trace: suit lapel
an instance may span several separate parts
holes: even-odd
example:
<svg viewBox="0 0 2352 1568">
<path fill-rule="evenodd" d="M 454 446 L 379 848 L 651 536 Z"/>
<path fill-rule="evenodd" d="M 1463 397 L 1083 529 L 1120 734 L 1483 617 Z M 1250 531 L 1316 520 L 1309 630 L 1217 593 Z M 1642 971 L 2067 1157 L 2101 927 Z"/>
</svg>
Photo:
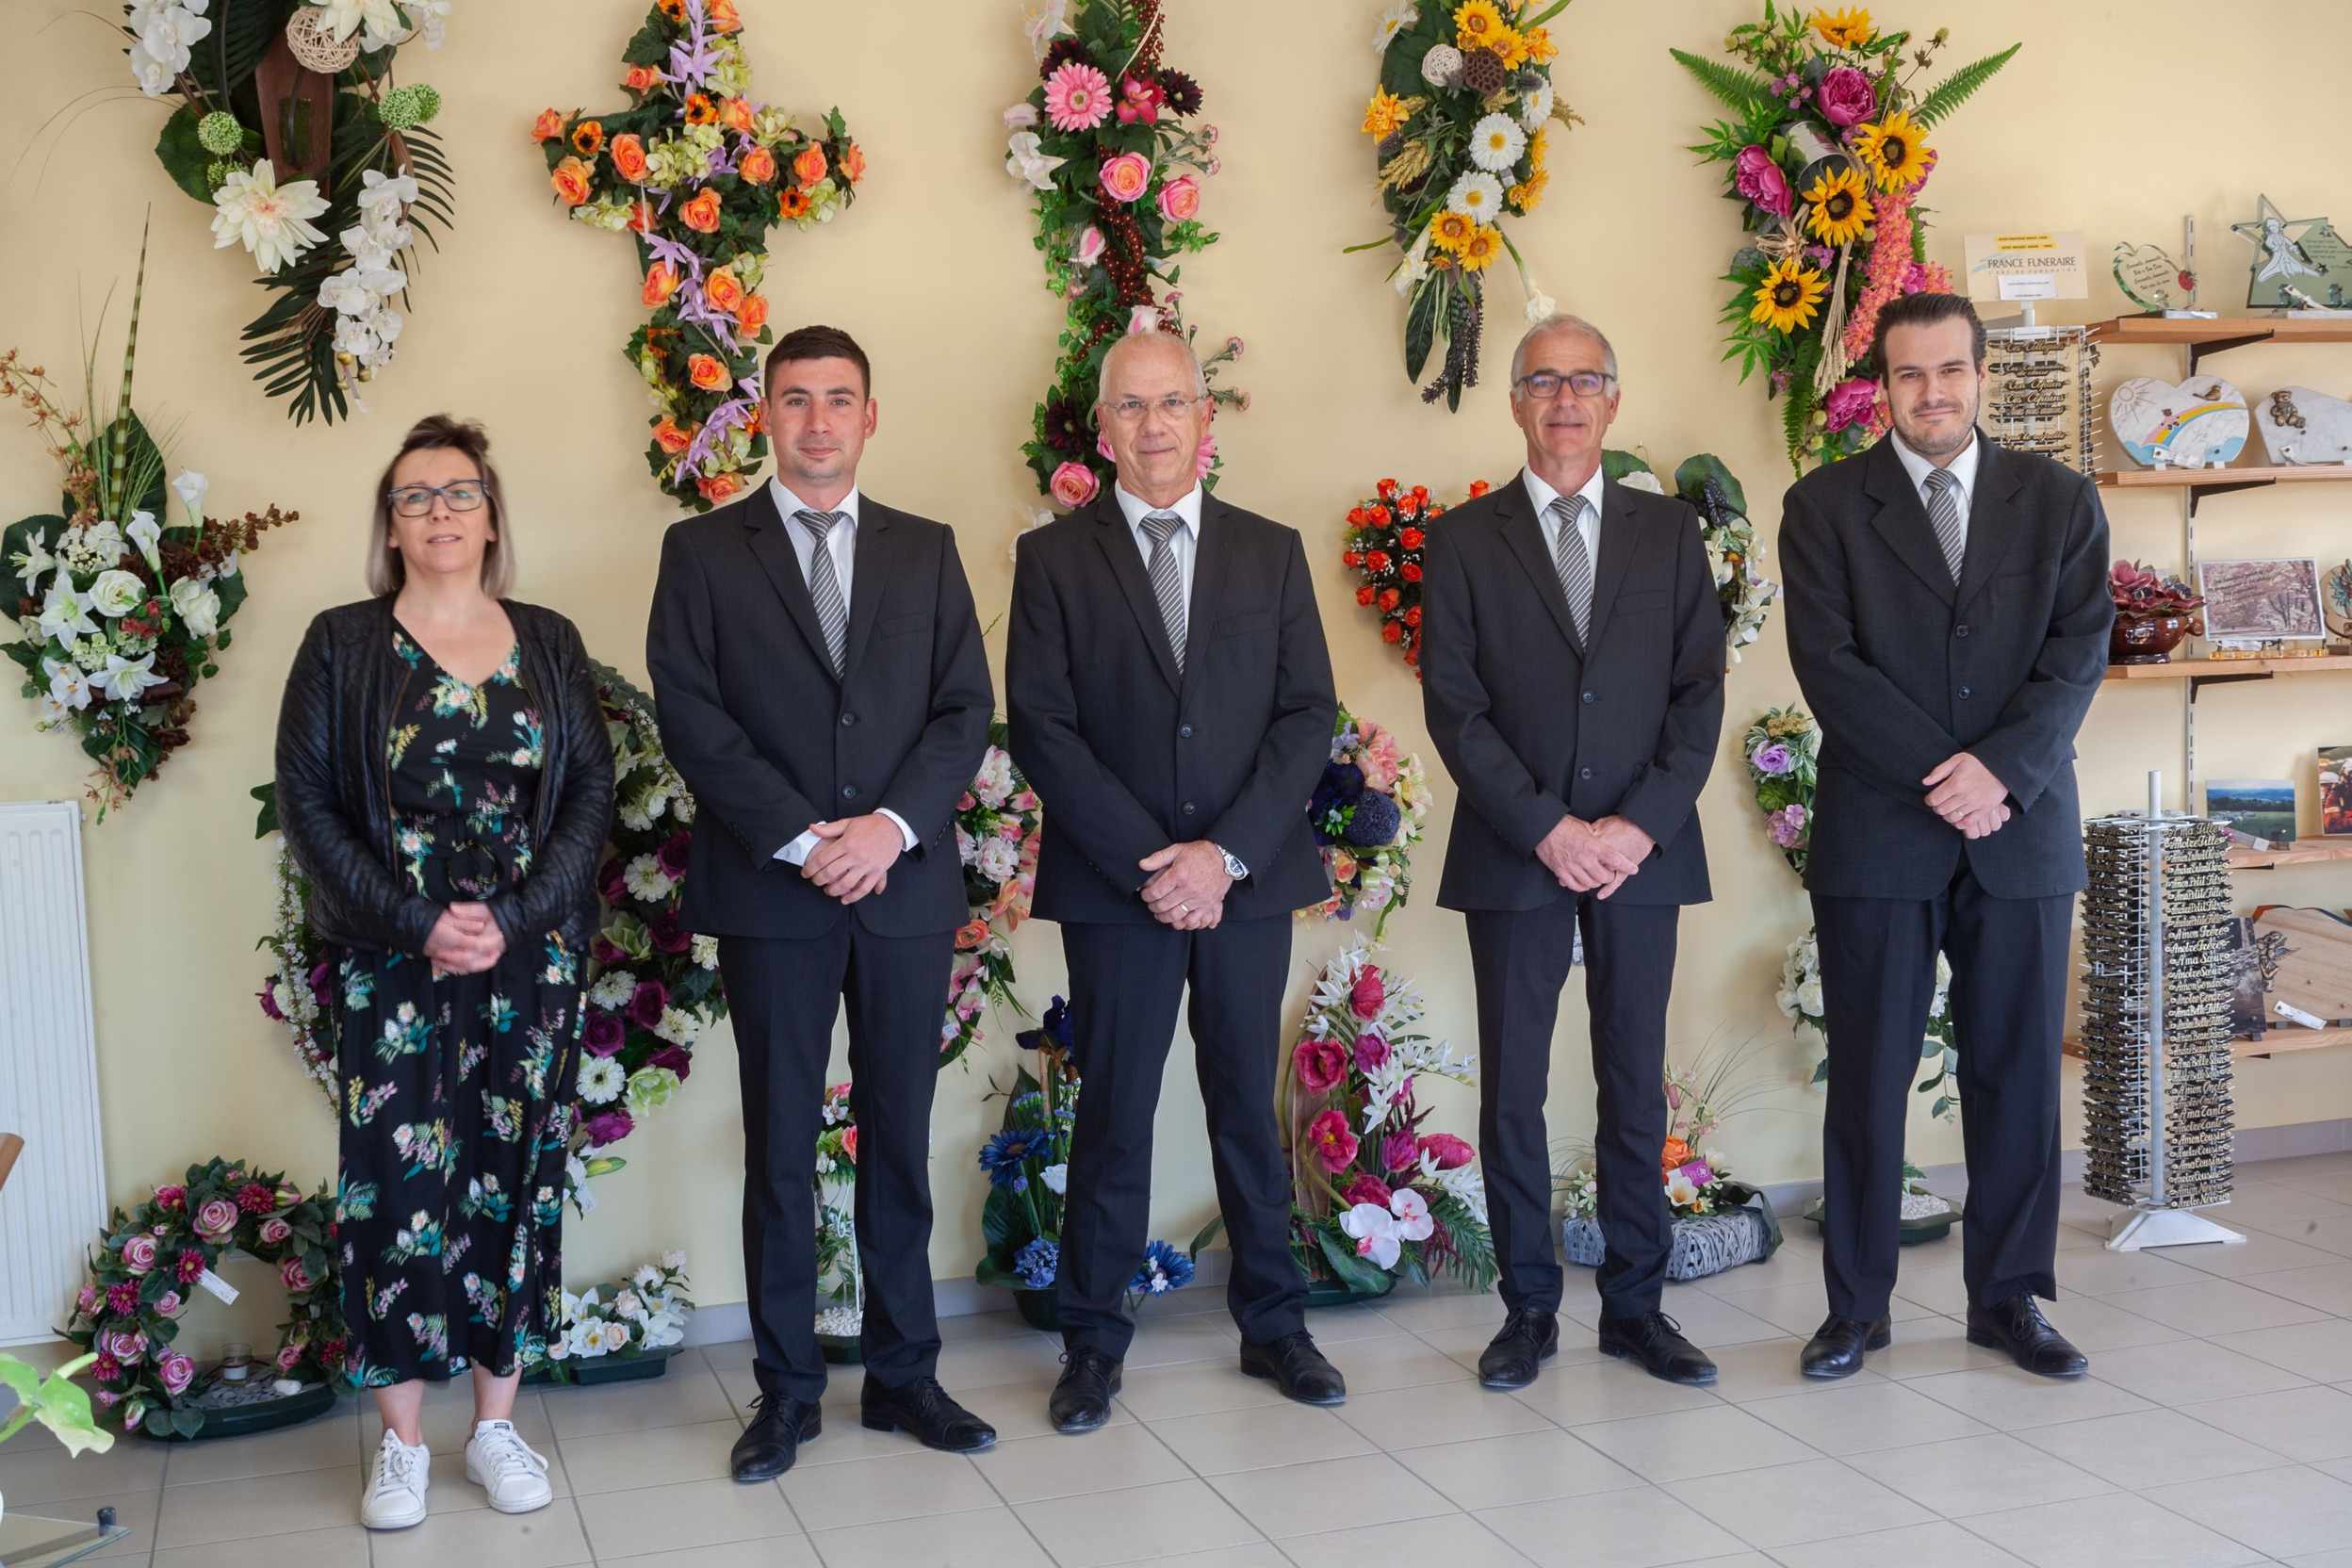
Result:
<svg viewBox="0 0 2352 1568">
<path fill-rule="evenodd" d="M 1570 650 L 1582 654 L 1559 580 L 1558 569 L 1546 540 L 1542 522 L 1534 514 L 1522 474 L 1510 481 L 1499 496 L 1496 522 L 1511 548 L 1518 557 Z"/>
<path fill-rule="evenodd" d="M 768 484 L 761 483 L 745 504 L 743 516 L 750 547 L 825 675 L 833 675 L 830 655 L 818 622 L 814 605 L 783 520 Z"/>
<path fill-rule="evenodd" d="M 1200 530 L 1194 543 L 1193 588 L 1186 612 L 1187 652 L 1179 692 L 1189 693 L 1194 673 L 1203 662 L 1197 654 L 1204 647 L 1203 628 L 1215 619 L 1203 612 L 1232 602 L 1231 589 L 1234 569 L 1233 531 L 1225 514 L 1227 507 L 1204 491 L 1200 513 Z"/>
<path fill-rule="evenodd" d="M 1107 487 L 1093 504 L 1098 544 L 1133 612 L 1145 642 L 1164 679 L 1172 691 L 1181 691 L 1182 684 L 1163 620 L 1139 551 L 1121 508 Z M 1200 561 L 1196 558 L 1196 580 Z"/>
<path fill-rule="evenodd" d="M 1955 601 L 1955 585 L 1921 499 L 1893 446 L 1895 439 L 1890 433 L 1859 460 L 1867 464 L 1865 492 L 1880 504 L 1871 520 L 1875 530 L 1910 569 L 1950 604 Z"/>
<path fill-rule="evenodd" d="M 1963 612 L 1973 602 L 2014 547 L 2020 531 L 2020 515 L 2011 501 L 2023 481 L 2021 466 L 1980 432 L 1976 438 L 1980 447 L 1975 484 L 1972 489 L 1963 570 L 1955 604 Z"/>
<path fill-rule="evenodd" d="M 867 498 L 861 500 L 860 514 L 854 536 L 849 623 L 845 636 L 844 672 L 856 670 L 875 621 L 890 574 L 889 564 L 893 542 L 888 535 L 893 513 Z"/>
<path fill-rule="evenodd" d="M 1630 515 L 1630 507 L 1621 487 L 1613 482 L 1604 482 L 1601 514 L 1596 529 L 1597 549 L 1594 592 L 1589 621 L 1589 646 L 1599 646 L 1603 633 L 1634 552 L 1639 547 L 1638 526 Z"/>
</svg>

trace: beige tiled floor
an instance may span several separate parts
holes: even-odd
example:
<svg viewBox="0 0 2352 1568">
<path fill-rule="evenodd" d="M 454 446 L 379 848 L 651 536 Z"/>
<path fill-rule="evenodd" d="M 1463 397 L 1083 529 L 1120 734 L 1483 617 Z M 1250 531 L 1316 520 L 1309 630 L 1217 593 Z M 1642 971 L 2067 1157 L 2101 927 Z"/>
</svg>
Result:
<svg viewBox="0 0 2352 1568">
<path fill-rule="evenodd" d="M 2252 1167 L 2224 1219 L 2254 1237 L 2246 1246 L 2120 1256 L 2099 1248 L 2101 1205 L 2069 1196 L 2053 1319 L 2094 1356 L 2090 1379 L 2067 1385 L 2032 1379 L 1963 1338 L 1957 1239 L 1906 1256 L 1893 1347 L 1843 1384 L 1813 1384 L 1794 1375 L 1795 1350 L 1821 1312 L 1818 1246 L 1802 1224 L 1772 1262 L 1669 1291 L 1667 1306 L 1723 1368 L 1715 1390 L 1674 1389 L 1596 1353 L 1588 1277 L 1573 1269 L 1562 1355 L 1521 1396 L 1481 1392 L 1470 1371 L 1501 1314 L 1494 1298 L 1420 1293 L 1310 1320 L 1352 1385 L 1338 1411 L 1295 1407 L 1234 1368 L 1235 1335 L 1210 1290 L 1165 1301 L 1140 1332 L 1111 1427 L 1083 1439 L 1053 1436 L 1042 1415 L 1058 1347 L 1007 1315 L 948 1320 L 942 1375 L 1003 1436 L 977 1460 L 938 1455 L 858 1426 L 856 1369 L 835 1380 L 823 1435 L 779 1485 L 737 1487 L 725 1459 L 753 1393 L 747 1346 L 719 1345 L 681 1356 L 660 1383 L 529 1394 L 516 1420 L 553 1462 L 555 1506 L 519 1519 L 493 1513 L 462 1477 L 463 1395 L 433 1398 L 433 1517 L 415 1531 L 370 1538 L 353 1524 L 361 1464 L 380 1428 L 357 1404 L 298 1431 L 164 1451 L 137 1441 L 74 1462 L 34 1439 L 0 1452 L 0 1493 L 24 1512 L 79 1513 L 110 1503 L 138 1533 L 112 1560 L 168 1568 L 1071 1568 L 1145 1560 L 1214 1568 L 1357 1568 L 1364 1562 L 1620 1568 L 1696 1562 L 1715 1568 L 1989 1568 L 1993 1565 L 2352 1568 L 2352 1153 Z"/>
</svg>

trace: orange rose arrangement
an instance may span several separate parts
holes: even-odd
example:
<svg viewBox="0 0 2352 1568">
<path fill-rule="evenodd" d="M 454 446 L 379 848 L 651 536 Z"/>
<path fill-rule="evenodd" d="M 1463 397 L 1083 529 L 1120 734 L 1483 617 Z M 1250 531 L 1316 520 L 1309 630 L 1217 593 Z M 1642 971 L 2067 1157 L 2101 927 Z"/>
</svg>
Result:
<svg viewBox="0 0 2352 1568">
<path fill-rule="evenodd" d="M 1429 526 L 1447 510 L 1425 485 L 1404 486 L 1392 478 L 1379 481 L 1374 497 L 1358 501 L 1347 514 L 1342 564 L 1361 575 L 1356 602 L 1378 612 L 1382 641 L 1398 649 L 1418 679 L 1422 644 L 1422 595 L 1423 553 Z M 1493 486 L 1480 480 L 1468 486 L 1468 499 L 1483 497 Z"/>
<path fill-rule="evenodd" d="M 546 155 L 551 190 L 573 221 L 635 237 L 646 320 L 631 336 L 628 351 L 655 400 L 645 456 L 656 483 L 686 508 L 701 512 L 743 493 L 766 454 L 759 400 L 760 349 L 770 341 L 768 299 L 760 292 L 768 266 L 766 232 L 779 220 L 812 229 L 849 206 L 867 165 L 836 109 L 811 128 L 753 95 L 736 0 L 657 0 L 623 52 L 625 107 L 592 114 L 548 108 L 535 116 L 530 135 Z"/>
</svg>

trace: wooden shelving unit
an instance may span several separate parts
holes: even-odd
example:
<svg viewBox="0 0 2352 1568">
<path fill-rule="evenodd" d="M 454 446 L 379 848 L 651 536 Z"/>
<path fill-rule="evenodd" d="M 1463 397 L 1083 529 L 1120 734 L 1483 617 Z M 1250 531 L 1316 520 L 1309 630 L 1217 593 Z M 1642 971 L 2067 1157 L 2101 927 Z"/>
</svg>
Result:
<svg viewBox="0 0 2352 1568">
<path fill-rule="evenodd" d="M 2088 331 L 2093 341 L 2104 344 L 2167 346 L 2186 348 L 2192 376 L 2201 357 L 2254 343 L 2272 342 L 2313 344 L 2352 342 L 2352 318 L 2274 316 L 2222 317 L 2207 319 L 2132 316 L 2090 324 Z"/>
<path fill-rule="evenodd" d="M 2283 845 L 2262 850 L 2241 846 L 2231 848 L 2229 862 L 2234 870 L 2256 871 L 2341 860 L 2352 860 L 2352 835 L 2330 838 L 2302 838 Z"/>
<path fill-rule="evenodd" d="M 2352 1044 L 2352 1028 L 2311 1030 L 2289 1028 L 2271 1031 L 2261 1040 L 2238 1039 L 2231 1042 L 2232 1057 L 2253 1057 L 2271 1056 Z M 2066 1055 L 2081 1059 L 2084 1054 L 2079 1037 L 2068 1037 L 2063 1045 Z"/>
<path fill-rule="evenodd" d="M 2262 679 L 2278 676 L 2300 676 L 2352 672 L 2352 654 L 2330 654 L 2297 658 L 2173 659 L 2165 662 L 2109 666 L 2102 679 L 2110 683 L 2160 680 L 2188 680 L 2201 684 L 2224 681 Z"/>
</svg>

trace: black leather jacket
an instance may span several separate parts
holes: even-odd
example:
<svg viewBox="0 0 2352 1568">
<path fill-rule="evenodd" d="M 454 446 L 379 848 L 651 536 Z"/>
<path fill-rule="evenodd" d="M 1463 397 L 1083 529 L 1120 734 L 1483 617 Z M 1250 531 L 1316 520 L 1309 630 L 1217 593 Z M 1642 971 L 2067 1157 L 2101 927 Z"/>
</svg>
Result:
<svg viewBox="0 0 2352 1568">
<path fill-rule="evenodd" d="M 442 910 L 400 875 L 395 849 L 386 743 L 394 712 L 413 671 L 391 650 L 392 599 L 387 596 L 330 609 L 315 616 L 288 674 L 276 741 L 276 796 L 280 827 L 313 889 L 308 916 L 323 941 L 347 948 L 419 954 Z M 522 885 L 497 893 L 487 904 L 511 949 L 558 930 L 583 956 L 597 925 L 596 868 L 610 825 L 614 791 L 612 757 L 584 645 L 570 621 L 551 610 L 508 599 L 503 605 L 519 639 L 524 683 L 540 701 L 547 743 L 532 826 L 533 867 Z"/>
</svg>

